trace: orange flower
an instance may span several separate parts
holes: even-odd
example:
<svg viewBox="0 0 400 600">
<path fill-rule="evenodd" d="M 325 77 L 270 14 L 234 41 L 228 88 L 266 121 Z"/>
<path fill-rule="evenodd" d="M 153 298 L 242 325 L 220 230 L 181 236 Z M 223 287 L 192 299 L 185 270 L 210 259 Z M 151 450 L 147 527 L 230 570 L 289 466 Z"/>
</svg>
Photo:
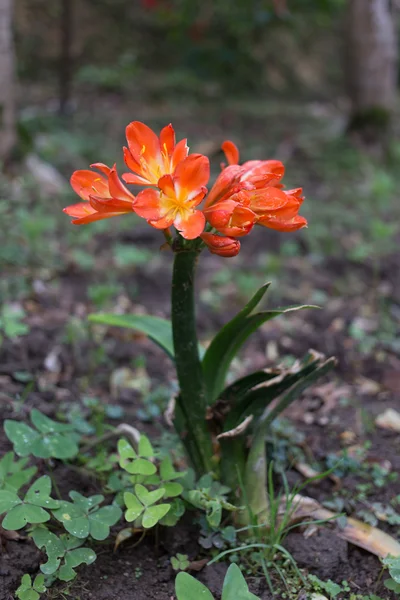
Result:
<svg viewBox="0 0 400 600">
<path fill-rule="evenodd" d="M 94 171 L 86 170 L 75 171 L 71 177 L 71 185 L 74 190 L 84 201 L 64 208 L 63 211 L 75 219 L 71 223 L 80 225 L 128 213 L 134 212 L 135 197 L 128 191 L 119 178 L 115 166 L 111 169 L 102 163 L 97 163 L 90 166 L 96 168 L 105 175 L 100 175 Z"/>
<path fill-rule="evenodd" d="M 237 164 L 239 160 L 239 152 L 235 144 L 230 141 L 225 141 L 222 146 L 229 164 L 220 174 L 210 192 L 206 201 L 204 211 L 209 223 L 222 234 L 238 237 L 248 234 L 256 223 L 260 225 L 281 231 L 293 231 L 307 225 L 307 220 L 297 214 L 303 200 L 301 188 L 289 191 L 284 191 L 281 182 L 284 172 L 284 166 L 280 161 L 274 160 L 263 161 L 259 160 L 246 161 L 242 166 Z"/>
<path fill-rule="evenodd" d="M 257 220 L 257 216 L 255 212 L 249 208 L 249 199 L 240 191 L 234 199 L 223 200 L 204 210 L 204 213 L 210 225 L 224 235 L 230 236 L 241 237 L 246 235 L 250 232 Z"/>
<path fill-rule="evenodd" d="M 158 185 L 159 179 L 165 175 L 172 175 L 179 163 L 187 157 L 189 151 L 186 138 L 182 140 L 176 145 L 174 128 L 170 124 L 162 129 L 159 137 L 146 125 L 135 120 L 126 127 L 126 136 L 128 144 L 128 148 L 124 147 L 124 157 L 126 165 L 135 174 L 127 173 L 122 176 L 124 181 L 129 184 L 150 185 Z"/>
<path fill-rule="evenodd" d="M 159 192 L 153 189 L 145 189 L 136 197 L 135 210 L 137 214 L 147 219 L 152 226 L 158 229 L 165 229 L 173 225 L 185 239 L 195 239 L 204 231 L 205 217 L 203 212 L 195 209 L 204 197 L 207 191 L 206 185 L 208 181 L 210 171 L 208 158 L 200 154 L 192 154 L 178 164 L 173 175 L 167 174 L 160 178 L 158 182 Z"/>
<path fill-rule="evenodd" d="M 219 255 L 225 257 L 234 257 L 239 253 L 240 249 L 240 242 L 232 237 L 224 237 L 210 233 L 204 233 L 199 237 L 204 241 L 208 248 L 211 253 Z"/>
</svg>

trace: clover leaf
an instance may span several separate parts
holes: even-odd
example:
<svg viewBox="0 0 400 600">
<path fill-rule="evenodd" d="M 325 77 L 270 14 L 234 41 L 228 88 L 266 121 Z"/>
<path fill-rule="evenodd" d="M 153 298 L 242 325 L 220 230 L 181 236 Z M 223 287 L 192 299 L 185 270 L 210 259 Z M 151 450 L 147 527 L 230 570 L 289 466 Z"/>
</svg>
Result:
<svg viewBox="0 0 400 600">
<path fill-rule="evenodd" d="M 13 451 L 6 453 L 0 461 L 0 490 L 2 489 L 16 492 L 24 485 L 28 483 L 36 472 L 37 468 L 33 466 L 25 469 L 28 459 L 22 459 L 14 461 L 15 456 Z"/>
<path fill-rule="evenodd" d="M 28 574 L 22 575 L 21 583 L 15 593 L 17 598 L 20 600 L 38 600 L 41 594 L 45 592 L 47 588 L 44 584 L 44 576 L 40 574 L 36 576 L 33 584 L 31 578 Z"/>
<path fill-rule="evenodd" d="M 102 495 L 97 495 L 87 498 L 75 491 L 71 491 L 69 495 L 73 502 L 61 501 L 58 509 L 53 511 L 53 515 L 62 522 L 67 532 L 80 539 L 85 539 L 90 535 L 97 540 L 103 540 L 107 538 L 110 530 L 110 526 L 114 525 L 119 519 L 122 513 L 121 509 L 115 505 L 106 506 L 99 508 L 99 504 L 105 499 Z"/>
<path fill-rule="evenodd" d="M 211 527 L 215 528 L 219 526 L 222 518 L 222 510 L 234 511 L 238 509 L 226 500 L 226 495 L 230 490 L 227 486 L 223 486 L 219 482 L 213 481 L 209 475 L 202 476 L 196 485 L 197 489 L 187 489 L 183 495 L 184 499 L 197 508 L 205 510 L 207 521 Z"/>
<path fill-rule="evenodd" d="M 125 517 L 128 522 L 134 521 L 141 517 L 142 526 L 146 529 L 153 527 L 167 514 L 170 509 L 171 505 L 166 503 L 156 504 L 165 494 L 165 488 L 148 491 L 142 484 L 135 484 L 135 494 L 128 492 L 124 492 L 124 501 L 127 508 L 125 513 Z"/>
<path fill-rule="evenodd" d="M 53 420 L 46 416 L 36 409 L 32 409 L 30 417 L 34 428 L 20 421 L 9 420 L 5 420 L 4 425 L 4 429 L 7 436 L 13 444 L 16 454 L 23 457 L 27 456 L 31 454 L 39 458 L 45 458 L 70 459 L 77 455 L 78 451 L 78 443 L 80 436 L 76 432 L 71 424 L 60 423 Z"/>
<path fill-rule="evenodd" d="M 6 530 L 18 530 L 24 527 L 28 523 L 34 524 L 43 523 L 49 520 L 50 516 L 46 509 L 57 509 L 60 503 L 50 497 L 51 487 L 51 480 L 46 474 L 35 481 L 28 490 L 23 500 L 21 500 L 14 490 L 0 490 L 0 514 L 7 512 L 7 514 L 3 520 L 2 525 Z"/>
<path fill-rule="evenodd" d="M 136 452 L 130 444 L 124 439 L 119 440 L 118 445 L 118 452 L 120 457 L 119 462 L 120 466 L 130 474 L 139 475 L 151 475 L 155 474 L 157 470 L 155 465 L 148 459 L 154 457 L 154 451 L 147 437 L 143 435 L 141 435 L 138 446 L 138 452 Z"/>
<path fill-rule="evenodd" d="M 174 480 L 185 476 L 187 472 L 179 472 L 174 469 L 171 459 L 167 456 L 162 461 L 159 468 L 160 475 L 155 474 L 146 478 L 146 484 L 164 488 L 165 490 L 164 498 L 171 498 L 179 496 L 183 491 L 183 486 L 175 481 Z"/>
<path fill-rule="evenodd" d="M 76 575 L 74 568 L 83 563 L 90 565 L 96 560 L 96 553 L 89 548 L 82 548 L 83 540 L 67 534 L 62 534 L 59 538 L 53 533 L 44 528 L 38 528 L 32 532 L 32 538 L 39 549 L 45 548 L 48 559 L 46 563 L 40 566 L 41 571 L 46 575 L 56 576 L 59 580 L 67 582 L 72 580 Z"/>
</svg>

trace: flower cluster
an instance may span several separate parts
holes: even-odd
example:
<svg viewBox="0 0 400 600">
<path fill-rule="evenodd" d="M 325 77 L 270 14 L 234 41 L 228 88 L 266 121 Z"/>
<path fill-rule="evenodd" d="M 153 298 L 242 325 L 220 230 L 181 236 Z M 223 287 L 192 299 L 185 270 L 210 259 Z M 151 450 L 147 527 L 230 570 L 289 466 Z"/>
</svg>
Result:
<svg viewBox="0 0 400 600">
<path fill-rule="evenodd" d="M 123 183 L 117 173 L 115 165 L 111 168 L 101 163 L 96 163 L 90 166 L 100 172 L 88 170 L 74 171 L 70 184 L 83 201 L 65 208 L 64 212 L 73 217 L 73 224 L 83 224 L 128 213 L 135 213 L 155 228 L 168 231 L 172 226 L 187 240 L 201 239 L 211 252 L 226 257 L 236 256 L 241 248 L 238 238 L 245 236 L 257 225 L 285 232 L 299 229 L 307 225 L 306 219 L 298 214 L 303 198 L 301 188 L 285 190 L 281 182 L 284 174 L 284 165 L 278 160 L 252 160 L 239 165 L 239 151 L 233 142 L 227 141 L 221 145 L 229 165 L 222 165 L 222 171 L 208 193 L 207 185 L 210 177 L 209 159 L 201 154 L 190 154 L 186 138 L 176 143 L 174 128 L 170 125 L 164 127 L 158 136 L 147 126 L 140 122 L 131 122 L 126 129 L 127 145 L 123 150 L 125 163 L 130 171 L 122 175 L 122 180 L 127 184 L 141 185 L 144 189 L 135 196 Z"/>
</svg>

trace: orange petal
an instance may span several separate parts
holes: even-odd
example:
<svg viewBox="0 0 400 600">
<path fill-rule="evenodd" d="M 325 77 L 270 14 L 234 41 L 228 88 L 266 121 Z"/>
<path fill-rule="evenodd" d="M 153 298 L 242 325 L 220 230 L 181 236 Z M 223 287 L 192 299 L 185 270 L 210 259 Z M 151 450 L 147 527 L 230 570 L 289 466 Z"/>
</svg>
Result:
<svg viewBox="0 0 400 600">
<path fill-rule="evenodd" d="M 270 217 L 258 220 L 258 224 L 281 232 L 288 232 L 295 231 L 302 228 L 307 226 L 307 220 L 303 217 L 298 215 L 292 219 L 286 221 L 275 218 Z"/>
<path fill-rule="evenodd" d="M 149 220 L 148 223 L 152 226 L 157 229 L 166 229 L 173 225 L 173 218 L 167 216 L 156 220 Z"/>
<path fill-rule="evenodd" d="M 148 126 L 143 123 L 135 120 L 126 127 L 126 136 L 128 143 L 128 145 L 134 159 L 139 162 L 140 157 L 143 157 L 146 162 L 155 158 L 160 157 L 160 144 L 158 136 Z"/>
<path fill-rule="evenodd" d="M 176 193 L 175 189 L 174 182 L 171 175 L 167 174 L 160 178 L 157 184 L 159 188 L 166 196 L 170 198 L 174 198 L 176 197 Z"/>
<path fill-rule="evenodd" d="M 225 195 L 226 195 L 232 186 L 239 181 L 239 177 L 243 169 L 238 165 L 230 165 L 222 171 L 216 180 L 209 193 L 205 203 L 205 207 L 208 207 L 215 203 Z"/>
<path fill-rule="evenodd" d="M 194 239 L 200 236 L 201 233 L 203 232 L 206 221 L 204 214 L 198 210 L 191 214 L 184 220 L 182 220 L 180 214 L 178 214 L 174 221 L 174 225 L 176 228 L 185 239 Z"/>
<path fill-rule="evenodd" d="M 70 180 L 71 185 L 74 191 L 84 200 L 88 201 L 91 193 L 92 195 L 95 189 L 99 196 L 109 197 L 108 186 L 107 180 L 101 175 L 89 170 L 78 170 L 73 173 Z"/>
<path fill-rule="evenodd" d="M 71 205 L 63 209 L 66 214 L 73 217 L 81 217 L 86 216 L 92 214 L 97 211 L 87 202 L 82 202 L 84 203 L 79 203 Z"/>
<path fill-rule="evenodd" d="M 200 237 L 206 244 L 208 248 L 211 253 L 226 257 L 231 257 L 235 256 L 239 253 L 240 249 L 240 242 L 232 237 L 224 237 L 220 236 L 210 233 L 203 233 Z"/>
<path fill-rule="evenodd" d="M 232 141 L 228 140 L 224 141 L 221 147 L 225 155 L 229 165 L 237 165 L 239 162 L 239 151 L 237 147 Z"/>
<path fill-rule="evenodd" d="M 134 211 L 141 217 L 151 221 L 160 219 L 160 193 L 153 189 L 145 189 L 139 193 L 136 197 L 133 207 Z M 172 223 L 172 219 L 169 224 L 170 226 Z"/>
<path fill-rule="evenodd" d="M 108 177 L 109 174 L 111 170 L 110 167 L 109 167 L 103 163 L 94 163 L 90 165 L 91 168 L 95 168 L 99 170 L 105 175 Z"/>
<path fill-rule="evenodd" d="M 133 202 L 135 198 L 123 184 L 119 178 L 116 169 L 115 164 L 109 174 L 108 183 L 109 181 L 109 190 L 112 197 L 115 198 L 127 201 L 128 202 Z"/>
<path fill-rule="evenodd" d="M 210 175 L 210 167 L 209 160 L 206 156 L 199 154 L 191 154 L 177 165 L 175 172 L 175 177 L 180 188 L 190 191 L 197 190 L 207 185 Z"/>
<path fill-rule="evenodd" d="M 252 191 L 246 193 L 250 199 L 250 206 L 253 211 L 262 216 L 262 213 L 271 211 L 275 211 L 284 207 L 288 204 L 289 200 L 288 196 L 284 192 L 277 188 L 273 187 L 269 187 L 260 189 Z"/>
<path fill-rule="evenodd" d="M 174 150 L 175 146 L 175 133 L 171 123 L 161 130 L 160 135 L 159 143 L 162 151 L 166 156 L 171 156 Z"/>
<path fill-rule="evenodd" d="M 106 219 L 120 216 L 126 213 L 121 212 L 117 212 L 111 213 L 113 212 L 96 212 L 88 216 L 73 220 L 71 224 L 78 225 L 84 225 L 93 222 Z"/>
<path fill-rule="evenodd" d="M 89 202 L 91 207 L 93 207 L 96 211 L 101 212 L 117 212 L 125 213 L 134 212 L 133 204 L 133 200 L 127 201 L 112 198 L 110 199 L 104 199 L 94 196 L 90 196 Z"/>
<path fill-rule="evenodd" d="M 189 149 L 187 145 L 187 139 L 183 139 L 176 145 L 173 153 L 171 163 L 172 171 L 174 172 L 178 164 L 185 159 L 188 155 Z"/>
</svg>

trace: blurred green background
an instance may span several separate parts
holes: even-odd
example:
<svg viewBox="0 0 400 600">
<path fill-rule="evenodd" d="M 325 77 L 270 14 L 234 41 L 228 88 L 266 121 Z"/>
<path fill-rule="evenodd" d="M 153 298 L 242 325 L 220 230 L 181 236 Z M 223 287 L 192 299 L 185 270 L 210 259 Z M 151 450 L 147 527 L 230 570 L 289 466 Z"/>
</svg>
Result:
<svg viewBox="0 0 400 600">
<path fill-rule="evenodd" d="M 233 304 L 249 295 L 261 280 L 274 279 L 275 299 L 326 304 L 338 298 L 359 298 L 345 324 L 358 345 L 396 344 L 399 326 L 399 234 L 398 167 L 400 156 L 397 102 L 397 12 L 388 0 L 381 0 L 383 45 L 374 46 L 376 18 L 364 23 L 362 13 L 370 0 L 143 0 L 136 2 L 114 0 L 0 0 L 13 8 L 14 67 L 15 93 L 12 100 L 15 111 L 13 142 L 4 152 L 0 186 L 1 272 L 0 301 L 3 306 L 49 295 L 67 303 L 69 314 L 79 312 L 74 302 L 89 303 L 89 310 L 117 306 L 121 297 L 162 313 L 169 313 L 167 286 L 157 298 L 156 273 L 168 273 L 172 257 L 157 251 L 162 242 L 159 234 L 132 216 L 109 220 L 79 228 L 71 226 L 61 207 L 77 201 L 67 182 L 72 171 L 100 161 L 121 167 L 125 125 L 138 119 L 157 129 L 172 121 L 179 137 L 188 137 L 191 150 L 209 154 L 216 176 L 222 156 L 219 150 L 222 140 L 232 139 L 240 146 L 242 159 L 280 158 L 287 167 L 285 182 L 288 187 L 303 186 L 306 198 L 302 211 L 309 221 L 309 228 L 294 234 L 278 234 L 266 230 L 244 240 L 242 254 L 229 261 L 209 256 L 204 261 L 204 282 L 212 288 L 200 292 L 204 311 L 219 311 L 231 297 Z M 361 320 L 350 330 L 356 314 L 375 321 L 371 332 Z"/>
</svg>

